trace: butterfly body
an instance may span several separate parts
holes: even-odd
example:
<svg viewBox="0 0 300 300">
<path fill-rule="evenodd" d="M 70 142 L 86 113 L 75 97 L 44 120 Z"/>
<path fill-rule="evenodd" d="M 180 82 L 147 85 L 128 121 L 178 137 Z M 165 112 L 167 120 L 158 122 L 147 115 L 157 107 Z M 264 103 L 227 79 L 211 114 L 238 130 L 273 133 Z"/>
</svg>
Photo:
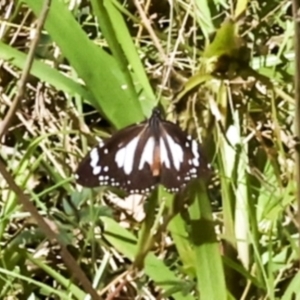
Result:
<svg viewBox="0 0 300 300">
<path fill-rule="evenodd" d="M 128 126 L 115 133 L 111 138 L 92 149 L 79 165 L 76 174 L 76 179 L 79 184 L 87 187 L 108 186 L 114 186 L 133 194 L 141 194 L 148 193 L 155 188 L 158 183 L 162 184 L 169 192 L 176 192 L 188 182 L 192 179 L 196 178 L 209 171 L 209 167 L 205 161 L 200 149 L 200 145 L 189 136 L 184 133 L 178 125 L 162 119 L 159 109 L 154 109 L 150 118 L 142 123 Z"/>
</svg>

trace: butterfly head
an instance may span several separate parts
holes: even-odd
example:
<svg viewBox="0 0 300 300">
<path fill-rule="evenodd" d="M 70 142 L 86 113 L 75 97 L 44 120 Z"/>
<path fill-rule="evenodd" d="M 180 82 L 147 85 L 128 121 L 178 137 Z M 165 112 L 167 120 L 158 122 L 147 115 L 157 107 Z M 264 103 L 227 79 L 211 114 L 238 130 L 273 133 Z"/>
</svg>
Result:
<svg viewBox="0 0 300 300">
<path fill-rule="evenodd" d="M 160 108 L 156 106 L 156 107 L 153 108 L 151 117 L 156 116 L 160 118 L 161 118 L 161 112 Z"/>
<path fill-rule="evenodd" d="M 151 117 L 148 119 L 148 123 L 150 127 L 151 128 L 153 129 L 151 130 L 157 131 L 159 127 L 159 123 L 161 122 L 161 112 L 159 108 L 155 107 L 152 111 Z"/>
</svg>

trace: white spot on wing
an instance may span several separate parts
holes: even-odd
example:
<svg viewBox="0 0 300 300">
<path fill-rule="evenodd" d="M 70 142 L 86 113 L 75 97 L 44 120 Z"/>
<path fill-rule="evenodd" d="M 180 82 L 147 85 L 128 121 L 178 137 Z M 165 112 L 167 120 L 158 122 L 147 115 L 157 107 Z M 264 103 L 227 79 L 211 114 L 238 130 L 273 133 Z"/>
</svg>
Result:
<svg viewBox="0 0 300 300">
<path fill-rule="evenodd" d="M 182 149 L 180 145 L 174 142 L 174 140 L 168 135 L 166 135 L 167 143 L 168 141 L 170 151 L 172 156 L 173 164 L 178 172 L 180 168 L 180 165 L 183 161 L 183 154 L 184 154 Z"/>
<path fill-rule="evenodd" d="M 161 163 L 164 163 L 167 168 L 170 168 L 170 162 L 167 151 L 165 143 L 163 139 L 161 137 L 160 140 L 160 155 Z"/>
<path fill-rule="evenodd" d="M 119 168 L 122 168 L 123 167 L 125 162 L 126 148 L 122 147 L 124 148 L 122 148 L 116 153 L 115 160 Z"/>
<path fill-rule="evenodd" d="M 99 154 L 97 148 L 95 148 L 91 150 L 90 155 L 91 161 L 90 163 L 91 167 L 95 167 L 97 164 L 99 160 Z"/>
<path fill-rule="evenodd" d="M 197 171 L 197 169 L 196 168 L 192 168 L 191 170 L 190 168 L 190 173 L 196 173 Z"/>
<path fill-rule="evenodd" d="M 143 169 L 145 163 L 146 163 L 147 161 L 150 166 L 152 165 L 154 152 L 155 142 L 153 137 L 150 137 L 146 143 L 142 153 L 138 169 L 141 170 Z"/>
<path fill-rule="evenodd" d="M 194 156 L 193 160 L 192 161 L 194 166 L 198 167 L 199 165 L 199 158 L 198 145 L 196 141 L 194 140 L 192 140 L 192 152 Z"/>
<path fill-rule="evenodd" d="M 98 175 L 101 171 L 101 166 L 97 166 L 95 167 L 94 167 L 92 171 L 93 175 Z"/>
<path fill-rule="evenodd" d="M 124 171 L 127 175 L 131 173 L 133 168 L 134 160 L 135 153 L 136 149 L 139 139 L 139 137 L 136 137 L 130 142 L 116 153 L 115 160 L 119 168 L 123 168 Z"/>
</svg>

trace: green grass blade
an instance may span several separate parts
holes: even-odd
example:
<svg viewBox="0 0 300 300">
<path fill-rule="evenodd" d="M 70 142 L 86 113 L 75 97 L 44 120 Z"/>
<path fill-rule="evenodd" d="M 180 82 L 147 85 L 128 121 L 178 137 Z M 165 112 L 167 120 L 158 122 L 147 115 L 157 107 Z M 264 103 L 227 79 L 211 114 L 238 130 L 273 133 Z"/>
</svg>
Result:
<svg viewBox="0 0 300 300">
<path fill-rule="evenodd" d="M 31 69 L 31 74 L 44 81 L 54 86 L 59 90 L 61 90 L 71 95 L 77 94 L 84 98 L 90 102 L 94 102 L 95 100 L 94 96 L 82 85 L 63 75 L 58 71 L 50 67 L 41 61 L 35 60 Z M 4 43 L 0 41 L 0 59 L 2 59 L 9 62 L 20 69 L 23 69 L 25 65 L 25 61 L 27 56 L 23 53 Z"/>
<path fill-rule="evenodd" d="M 191 238 L 194 245 L 195 259 L 195 269 L 196 273 L 198 290 L 200 294 L 200 298 L 206 300 L 218 300 L 227 299 L 227 293 L 223 267 L 219 245 L 216 239 L 209 198 L 206 192 L 205 186 L 202 182 L 199 187 L 199 181 L 197 181 L 192 184 L 191 189 L 192 198 L 194 202 L 189 209 L 191 221 Z"/>
<path fill-rule="evenodd" d="M 149 116 L 153 107 L 155 104 L 155 97 L 149 82 L 148 78 L 137 51 L 127 26 L 121 13 L 117 7 L 113 4 L 111 0 L 106 0 L 104 3 L 94 0 L 92 2 L 94 9 L 99 21 L 100 26 L 120 67 L 126 75 L 128 84 L 134 91 L 137 90 L 144 114 Z M 128 65 L 132 68 L 132 73 L 129 72 Z M 135 89 L 132 87 L 134 83 Z"/>
</svg>

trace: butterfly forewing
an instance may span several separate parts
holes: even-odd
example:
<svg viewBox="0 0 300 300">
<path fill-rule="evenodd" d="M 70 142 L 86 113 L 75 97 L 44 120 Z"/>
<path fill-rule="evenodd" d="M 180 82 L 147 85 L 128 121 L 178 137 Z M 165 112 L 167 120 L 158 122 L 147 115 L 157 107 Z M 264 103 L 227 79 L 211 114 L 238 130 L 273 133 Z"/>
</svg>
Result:
<svg viewBox="0 0 300 300">
<path fill-rule="evenodd" d="M 182 187 L 186 185 L 191 179 L 197 178 L 202 174 L 209 173 L 210 170 L 205 160 L 198 143 L 190 136 L 188 136 L 176 125 L 170 122 L 164 121 L 163 120 L 161 128 L 161 136 L 160 140 L 161 158 L 162 162 L 161 169 L 160 183 L 168 190 L 172 192 L 176 192 Z"/>
<path fill-rule="evenodd" d="M 119 131 L 104 143 L 92 149 L 79 166 L 76 173 L 77 181 L 80 184 L 87 187 L 108 186 L 114 186 L 122 189 L 130 193 L 146 193 L 153 189 L 157 182 L 157 178 L 153 178 L 149 162 L 151 159 L 151 140 L 149 127 L 144 122 L 140 124 L 131 126 Z"/>
</svg>

